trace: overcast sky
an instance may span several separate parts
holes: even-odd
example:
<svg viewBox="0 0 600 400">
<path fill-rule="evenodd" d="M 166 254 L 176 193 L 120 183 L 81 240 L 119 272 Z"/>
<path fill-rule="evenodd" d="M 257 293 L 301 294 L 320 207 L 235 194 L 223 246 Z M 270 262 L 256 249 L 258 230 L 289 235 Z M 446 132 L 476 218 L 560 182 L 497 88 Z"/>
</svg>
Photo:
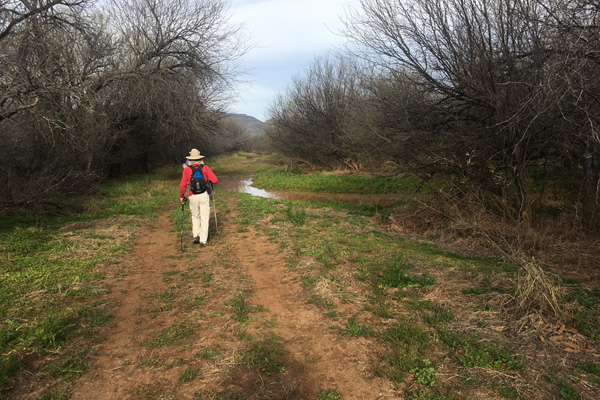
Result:
<svg viewBox="0 0 600 400">
<path fill-rule="evenodd" d="M 351 3 L 355 8 L 358 0 L 230 0 L 231 23 L 236 24 L 243 23 L 254 48 L 242 59 L 243 67 L 249 72 L 242 78 L 249 83 L 238 86 L 238 97 L 230 109 L 230 112 L 251 115 L 263 121 L 267 118 L 268 106 L 278 93 L 283 92 L 294 76 L 299 76 L 316 56 L 325 56 L 330 49 L 340 47 L 345 39 L 338 34 L 343 26 L 341 19 L 345 14 L 346 7 Z"/>
</svg>

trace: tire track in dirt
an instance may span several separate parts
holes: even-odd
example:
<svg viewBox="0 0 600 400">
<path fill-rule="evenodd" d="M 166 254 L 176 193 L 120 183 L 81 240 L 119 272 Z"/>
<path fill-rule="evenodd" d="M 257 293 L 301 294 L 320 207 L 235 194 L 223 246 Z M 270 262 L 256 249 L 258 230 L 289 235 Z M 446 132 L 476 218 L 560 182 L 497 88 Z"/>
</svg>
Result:
<svg viewBox="0 0 600 400">
<path fill-rule="evenodd" d="M 248 232 L 237 232 L 237 226 L 231 226 L 227 231 L 226 241 L 243 273 L 249 275 L 252 281 L 254 290 L 251 301 L 261 305 L 276 322 L 273 329 L 284 340 L 285 348 L 294 363 L 302 366 L 301 384 L 317 390 L 334 389 L 346 400 L 355 399 L 359 400 L 396 398 L 391 392 L 389 383 L 380 378 L 373 377 L 372 353 L 369 347 L 369 340 L 364 338 L 348 339 L 330 330 L 331 323 L 315 305 L 308 303 L 308 297 L 297 282 L 298 275 L 285 266 L 285 261 L 278 245 L 268 240 L 268 237 L 258 234 L 254 228 L 250 227 Z"/>
<path fill-rule="evenodd" d="M 95 355 L 91 358 L 94 368 L 84 376 L 73 390 L 72 400 L 107 399 L 122 399 L 131 398 L 131 390 L 141 385 L 150 385 L 158 379 L 153 371 L 138 368 L 138 363 L 145 357 L 150 356 L 151 351 L 139 345 L 148 339 L 148 334 L 166 325 L 166 317 L 161 315 L 153 319 L 147 314 L 140 311 L 147 308 L 152 295 L 165 291 L 168 285 L 163 281 L 164 272 L 171 269 L 178 250 L 174 245 L 174 234 L 167 214 L 161 216 L 154 226 L 144 226 L 133 251 L 124 261 L 121 270 L 115 271 L 106 281 L 110 293 L 105 300 L 114 306 L 113 320 L 109 325 L 101 329 L 99 333 L 104 339 L 94 350 Z M 161 373 L 161 378 L 167 380 L 178 380 L 174 370 L 168 370 Z"/>
</svg>

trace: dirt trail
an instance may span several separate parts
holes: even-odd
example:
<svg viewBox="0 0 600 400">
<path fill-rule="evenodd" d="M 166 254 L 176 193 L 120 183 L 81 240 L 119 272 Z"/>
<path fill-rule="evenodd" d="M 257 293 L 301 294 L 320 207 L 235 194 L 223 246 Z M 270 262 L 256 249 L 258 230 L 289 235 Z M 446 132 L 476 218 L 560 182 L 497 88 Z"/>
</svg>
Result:
<svg viewBox="0 0 600 400">
<path fill-rule="evenodd" d="M 101 330 L 102 340 L 93 351 L 93 369 L 81 378 L 74 387 L 72 399 L 166 399 L 207 398 L 213 393 L 254 394 L 261 388 L 284 380 L 289 387 L 286 396 L 264 398 L 297 398 L 317 399 L 317 394 L 324 390 L 334 390 L 345 399 L 381 399 L 397 398 L 387 382 L 373 377 L 373 365 L 366 339 L 347 339 L 328 328 L 332 324 L 316 306 L 308 303 L 295 272 L 287 268 L 279 246 L 253 230 L 241 230 L 234 217 L 235 213 L 219 216 L 219 236 L 204 249 L 190 246 L 182 256 L 170 217 L 166 211 L 153 226 L 145 228 L 132 252 L 114 274 L 107 279 L 110 292 L 106 300 L 114 306 L 113 321 Z M 240 365 L 239 356 L 245 344 L 237 336 L 244 329 L 256 333 L 270 329 L 278 335 L 285 350 L 286 371 L 268 378 L 251 367 Z M 183 323 L 194 326 L 194 333 L 180 344 L 161 347 L 144 345 L 161 329 Z M 227 301 L 242 290 L 249 294 L 247 300 L 251 306 L 262 306 L 262 311 L 253 313 L 251 322 L 245 328 L 232 320 Z M 182 384 L 181 375 L 190 365 L 199 371 L 198 378 Z M 203 298 L 202 306 L 191 311 L 184 306 L 184 299 Z M 206 359 L 201 356 L 206 349 L 218 349 L 219 358 Z M 203 284 L 198 278 L 199 274 L 211 282 Z M 174 298 L 167 303 L 157 302 L 170 296 Z M 231 200 L 228 209 L 235 210 L 235 200 Z"/>
</svg>

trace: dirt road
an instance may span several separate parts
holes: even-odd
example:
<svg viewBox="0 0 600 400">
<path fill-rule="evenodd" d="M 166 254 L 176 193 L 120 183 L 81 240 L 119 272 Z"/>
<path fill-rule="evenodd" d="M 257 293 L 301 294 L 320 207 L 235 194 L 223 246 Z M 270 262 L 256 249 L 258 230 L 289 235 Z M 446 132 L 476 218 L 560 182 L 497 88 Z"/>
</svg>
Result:
<svg viewBox="0 0 600 400">
<path fill-rule="evenodd" d="M 95 346 L 92 359 L 93 367 L 74 387 L 72 399 L 214 399 L 313 399 L 322 398 L 369 399 L 399 398 L 385 380 L 373 376 L 374 355 L 366 338 L 349 339 L 330 329 L 331 322 L 317 306 L 309 303 L 296 273 L 285 265 L 285 249 L 251 227 L 242 229 L 236 220 L 236 201 L 233 197 L 228 203 L 229 214 L 219 216 L 219 234 L 203 249 L 189 245 L 182 254 L 168 209 L 155 223 L 144 228 L 133 251 L 106 281 L 111 293 L 105 299 L 114 310 L 112 322 L 101 329 L 102 340 Z M 246 313 L 249 319 L 235 318 Z M 268 368 L 279 365 L 275 371 Z"/>
</svg>

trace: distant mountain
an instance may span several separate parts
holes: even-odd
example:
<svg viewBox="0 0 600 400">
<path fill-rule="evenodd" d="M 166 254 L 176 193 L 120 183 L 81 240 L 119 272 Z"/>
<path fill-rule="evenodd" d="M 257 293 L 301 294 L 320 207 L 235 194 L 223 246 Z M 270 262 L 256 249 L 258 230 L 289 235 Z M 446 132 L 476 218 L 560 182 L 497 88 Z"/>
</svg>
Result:
<svg viewBox="0 0 600 400">
<path fill-rule="evenodd" d="M 246 127 L 247 133 L 251 135 L 255 135 L 262 134 L 264 129 L 264 123 L 256 118 L 254 117 L 243 114 L 230 114 L 230 116 L 234 118 L 241 124 Z"/>
</svg>

